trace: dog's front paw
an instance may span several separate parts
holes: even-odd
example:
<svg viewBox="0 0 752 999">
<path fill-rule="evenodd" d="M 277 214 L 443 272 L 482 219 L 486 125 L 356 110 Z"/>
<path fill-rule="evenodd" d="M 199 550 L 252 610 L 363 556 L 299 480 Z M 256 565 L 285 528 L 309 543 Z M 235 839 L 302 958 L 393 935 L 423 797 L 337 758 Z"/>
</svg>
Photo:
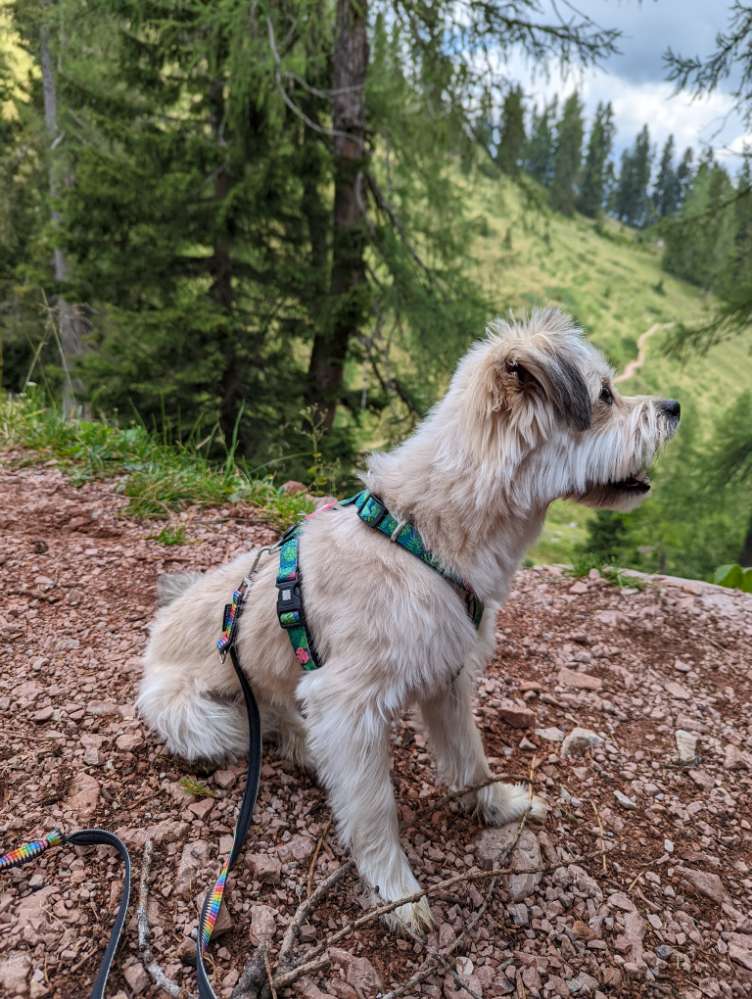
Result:
<svg viewBox="0 0 752 999">
<path fill-rule="evenodd" d="M 531 796 L 528 786 L 523 784 L 508 784 L 498 783 L 479 790 L 477 798 L 477 809 L 483 821 L 488 825 L 500 826 L 519 819 L 523 814 L 527 814 L 527 821 L 544 822 L 549 807 L 544 799 L 535 794 Z"/>
<path fill-rule="evenodd" d="M 399 933 L 405 933 L 411 936 L 422 937 L 433 928 L 434 923 L 428 900 L 424 897 L 417 901 L 400 906 L 384 917 L 384 921 L 390 930 Z"/>
</svg>

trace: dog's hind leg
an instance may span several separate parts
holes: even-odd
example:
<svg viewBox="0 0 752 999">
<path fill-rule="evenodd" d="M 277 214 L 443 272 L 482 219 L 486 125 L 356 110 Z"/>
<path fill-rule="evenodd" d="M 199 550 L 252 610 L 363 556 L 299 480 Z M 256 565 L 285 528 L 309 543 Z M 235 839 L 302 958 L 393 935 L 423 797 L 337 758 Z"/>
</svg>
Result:
<svg viewBox="0 0 752 999">
<path fill-rule="evenodd" d="M 324 669 L 306 679 L 301 695 L 305 712 L 309 746 L 319 777 L 327 789 L 342 844 L 350 850 L 362 878 L 375 892 L 380 901 L 393 901 L 421 890 L 400 844 L 397 811 L 390 777 L 389 722 L 370 693 L 362 691 L 355 695 L 343 685 L 338 689 L 337 662 L 331 659 Z M 386 920 L 394 929 L 405 928 L 412 933 L 419 933 L 433 925 L 427 900 L 423 898 L 417 902 L 406 904 L 396 909 Z"/>
<path fill-rule="evenodd" d="M 437 762 L 440 775 L 450 786 L 457 789 L 482 783 L 492 775 L 483 747 L 481 736 L 472 713 L 472 682 L 468 671 L 462 671 L 447 690 L 420 704 L 421 712 Z M 470 806 L 474 805 L 486 823 L 492 825 L 502 825 L 518 818 L 528 811 L 530 818 L 542 821 L 546 813 L 546 803 L 536 795 L 530 797 L 527 787 L 522 784 L 494 783 L 468 795 Z"/>
</svg>

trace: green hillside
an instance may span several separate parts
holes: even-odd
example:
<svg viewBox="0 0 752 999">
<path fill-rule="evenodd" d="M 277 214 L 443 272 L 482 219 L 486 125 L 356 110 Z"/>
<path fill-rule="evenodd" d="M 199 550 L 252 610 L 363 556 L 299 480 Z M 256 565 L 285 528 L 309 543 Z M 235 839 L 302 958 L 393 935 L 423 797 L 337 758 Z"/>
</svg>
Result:
<svg viewBox="0 0 752 999">
<path fill-rule="evenodd" d="M 554 304 L 571 313 L 608 357 L 617 372 L 638 355 L 637 339 L 654 325 L 701 321 L 712 301 L 697 288 L 667 275 L 661 268 L 661 247 L 655 243 L 638 243 L 634 232 L 608 219 L 600 225 L 579 215 L 571 219 L 547 210 L 544 194 L 528 193 L 504 178 L 475 182 L 471 195 L 483 234 L 473 248 L 480 267 L 479 281 L 500 312 Z M 685 364 L 667 354 L 664 348 L 666 330 L 658 328 L 646 344 L 646 363 L 633 377 L 618 386 L 627 394 L 660 394 L 681 399 L 684 415 L 695 414 L 705 436 L 710 433 L 722 408 L 752 383 L 752 357 L 742 340 L 719 345 L 702 358 L 692 357 Z M 533 556 L 540 561 L 567 561 L 574 543 L 582 539 L 589 512 L 573 503 L 561 503 L 552 508 L 543 537 Z"/>
</svg>

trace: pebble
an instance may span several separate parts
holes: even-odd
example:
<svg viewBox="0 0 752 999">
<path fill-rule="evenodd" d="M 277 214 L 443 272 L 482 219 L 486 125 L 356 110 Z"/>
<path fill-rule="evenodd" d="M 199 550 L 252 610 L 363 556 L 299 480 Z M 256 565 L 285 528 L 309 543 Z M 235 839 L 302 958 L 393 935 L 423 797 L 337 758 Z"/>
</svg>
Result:
<svg viewBox="0 0 752 999">
<path fill-rule="evenodd" d="M 535 714 L 528 708 L 520 705 L 510 699 L 505 699 L 500 701 L 496 710 L 500 718 L 510 727 L 522 729 L 530 728 L 534 724 L 535 718 Z"/>
<path fill-rule="evenodd" d="M 636 810 L 637 804 L 634 800 L 618 790 L 614 790 L 614 796 L 617 802 L 624 808 L 628 810 Z"/>
<path fill-rule="evenodd" d="M 537 837 L 527 828 L 523 829 L 510 860 L 506 860 L 509 849 L 517 835 L 517 824 L 510 824 L 499 828 L 490 828 L 483 831 L 476 841 L 476 853 L 481 867 L 488 869 L 499 866 L 506 866 L 514 868 L 534 868 L 542 866 L 541 850 Z M 508 896 L 512 902 L 521 900 L 532 894 L 542 877 L 542 872 L 514 874 L 508 877 Z"/>
<path fill-rule="evenodd" d="M 719 876 L 711 872 L 684 867 L 678 867 L 677 872 L 683 880 L 687 882 L 701 895 L 719 904 L 727 898 L 727 892 Z"/>
<path fill-rule="evenodd" d="M 602 679 L 564 667 L 559 671 L 558 678 L 559 683 L 576 689 L 596 691 L 601 689 L 603 685 Z"/>
<path fill-rule="evenodd" d="M 586 728 L 576 727 L 563 740 L 560 753 L 562 758 L 566 758 L 583 753 L 590 748 L 599 748 L 603 743 L 603 739 L 596 733 Z"/>
<path fill-rule="evenodd" d="M 263 883 L 278 883 L 281 879 L 282 866 L 280 861 L 275 857 L 263 854 L 249 854 L 247 860 L 252 871 L 259 880 Z"/>
<path fill-rule="evenodd" d="M 686 731 L 680 729 L 675 732 L 675 739 L 679 761 L 683 763 L 689 763 L 694 761 L 697 755 L 697 747 L 698 737 L 696 733 Z"/>
<path fill-rule="evenodd" d="M 553 727 L 540 728 L 535 730 L 535 734 L 544 741 L 557 742 L 564 742 L 565 734 L 560 728 L 551 726 Z"/>
</svg>

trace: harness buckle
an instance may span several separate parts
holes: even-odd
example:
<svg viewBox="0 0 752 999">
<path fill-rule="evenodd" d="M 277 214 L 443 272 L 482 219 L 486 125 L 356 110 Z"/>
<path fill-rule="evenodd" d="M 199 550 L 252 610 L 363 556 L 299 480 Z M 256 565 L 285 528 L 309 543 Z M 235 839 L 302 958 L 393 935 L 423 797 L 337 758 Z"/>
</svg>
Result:
<svg viewBox="0 0 752 999">
<path fill-rule="evenodd" d="M 293 579 L 276 582 L 278 590 L 277 610 L 280 626 L 286 630 L 298 626 L 302 620 L 302 601 L 299 574 Z"/>
</svg>

